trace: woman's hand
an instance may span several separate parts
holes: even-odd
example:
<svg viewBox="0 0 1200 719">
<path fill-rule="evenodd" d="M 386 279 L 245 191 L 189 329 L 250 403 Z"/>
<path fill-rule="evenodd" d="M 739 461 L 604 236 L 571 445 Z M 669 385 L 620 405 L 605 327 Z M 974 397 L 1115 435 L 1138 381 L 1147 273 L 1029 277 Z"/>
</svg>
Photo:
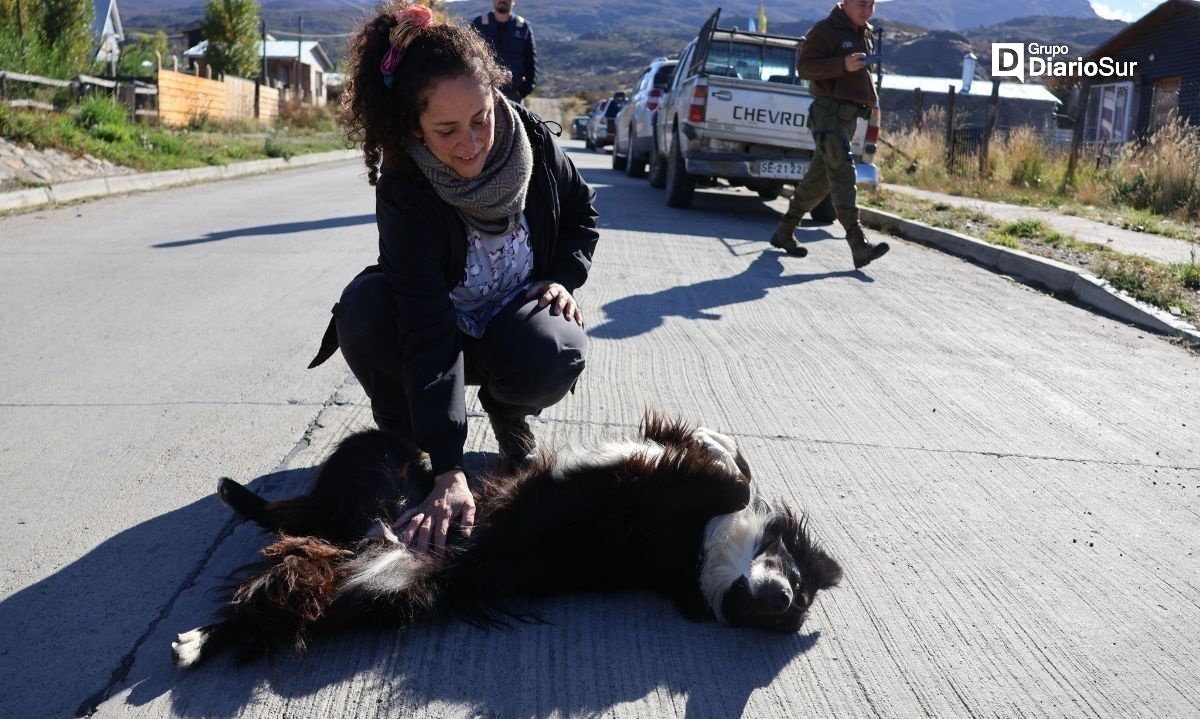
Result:
<svg viewBox="0 0 1200 719">
<path fill-rule="evenodd" d="M 437 476 L 434 480 L 434 487 L 423 503 L 403 513 L 393 526 L 398 531 L 401 542 L 418 551 L 428 551 L 431 538 L 436 551 L 441 551 L 445 547 L 451 523 L 457 520 L 464 537 L 470 537 L 475 515 L 475 500 L 468 487 L 466 474 L 458 467 Z"/>
<path fill-rule="evenodd" d="M 526 293 L 527 300 L 539 296 L 538 307 L 543 308 L 549 304 L 551 315 L 561 315 L 568 321 L 574 320 L 578 325 L 583 326 L 581 310 L 569 291 L 560 284 L 547 280 L 535 283 Z"/>
</svg>

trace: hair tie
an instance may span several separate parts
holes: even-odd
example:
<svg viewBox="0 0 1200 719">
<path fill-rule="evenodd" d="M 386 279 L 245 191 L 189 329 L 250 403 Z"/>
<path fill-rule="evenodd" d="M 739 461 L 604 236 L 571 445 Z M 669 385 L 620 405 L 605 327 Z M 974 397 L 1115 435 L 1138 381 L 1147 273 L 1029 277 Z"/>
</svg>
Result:
<svg viewBox="0 0 1200 719">
<path fill-rule="evenodd" d="M 403 58 L 408 46 L 416 36 L 420 30 L 430 25 L 433 19 L 433 12 L 424 5 L 414 4 L 400 11 L 396 15 L 397 24 L 391 29 L 389 36 L 390 46 L 380 63 L 380 71 L 383 76 L 385 85 L 389 88 L 393 86 L 395 70 Z"/>
</svg>

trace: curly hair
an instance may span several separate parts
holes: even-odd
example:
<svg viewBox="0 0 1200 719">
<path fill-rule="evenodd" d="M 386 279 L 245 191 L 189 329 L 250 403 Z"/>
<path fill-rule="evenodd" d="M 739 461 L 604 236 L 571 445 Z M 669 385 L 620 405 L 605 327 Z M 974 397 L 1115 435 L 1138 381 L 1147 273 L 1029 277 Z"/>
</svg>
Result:
<svg viewBox="0 0 1200 719">
<path fill-rule="evenodd" d="M 498 89 L 510 81 L 511 73 L 499 62 L 489 44 L 475 31 L 452 19 L 443 19 L 413 32 L 389 86 L 379 66 L 390 48 L 392 32 L 402 11 L 417 4 L 408 0 L 392 0 L 383 4 L 378 15 L 366 21 L 351 38 L 347 64 L 347 84 L 339 105 L 339 115 L 347 140 L 353 144 L 361 143 L 370 185 L 376 185 L 384 160 L 397 165 L 412 162 L 402 148 L 401 140 L 419 127 L 419 118 L 427 107 L 429 90 L 441 80 L 468 75 L 487 88 Z"/>
</svg>

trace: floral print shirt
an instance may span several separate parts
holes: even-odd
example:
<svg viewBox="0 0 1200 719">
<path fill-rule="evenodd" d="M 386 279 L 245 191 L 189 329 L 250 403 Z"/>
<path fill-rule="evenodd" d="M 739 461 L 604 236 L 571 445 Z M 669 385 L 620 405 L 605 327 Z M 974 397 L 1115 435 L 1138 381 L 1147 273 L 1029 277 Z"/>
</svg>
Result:
<svg viewBox="0 0 1200 719">
<path fill-rule="evenodd" d="M 526 219 L 523 213 L 512 231 L 497 235 L 483 234 L 474 229 L 469 229 L 468 246 L 463 276 L 459 283 L 449 294 L 456 312 L 458 329 L 474 338 L 482 338 L 490 320 L 519 293 L 528 289 L 534 261 Z"/>
</svg>

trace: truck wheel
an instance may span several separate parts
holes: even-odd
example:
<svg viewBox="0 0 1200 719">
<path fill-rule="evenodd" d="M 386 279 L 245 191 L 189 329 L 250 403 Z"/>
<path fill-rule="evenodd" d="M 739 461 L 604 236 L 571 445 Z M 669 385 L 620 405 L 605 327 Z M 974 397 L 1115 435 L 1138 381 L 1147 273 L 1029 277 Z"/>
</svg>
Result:
<svg viewBox="0 0 1200 719">
<path fill-rule="evenodd" d="M 625 169 L 628 177 L 635 178 L 640 178 L 646 176 L 646 156 L 635 155 L 635 149 L 637 145 L 637 137 L 633 131 L 633 126 L 631 125 L 628 132 L 629 140 L 629 150 Z"/>
<path fill-rule="evenodd" d="M 777 199 L 780 195 L 781 187 L 777 185 L 770 188 L 759 189 L 757 192 L 758 196 L 764 200 L 769 201 Z"/>
<path fill-rule="evenodd" d="M 625 171 L 628 160 L 628 153 L 624 155 L 619 154 L 614 141 L 611 164 L 614 171 Z"/>
<path fill-rule="evenodd" d="M 672 142 L 670 155 L 667 162 L 666 177 L 666 204 L 671 207 L 678 208 L 689 208 L 692 203 L 695 187 L 695 178 L 686 173 L 686 168 L 679 144 L 679 134 L 677 130 Z"/>
<path fill-rule="evenodd" d="M 654 143 L 651 149 L 649 163 L 648 182 L 651 187 L 661 189 L 665 187 L 666 181 L 666 162 Z"/>
<path fill-rule="evenodd" d="M 837 220 L 836 212 L 833 206 L 831 196 L 827 194 L 824 199 L 809 212 L 813 220 L 824 223 L 831 223 Z"/>
</svg>

